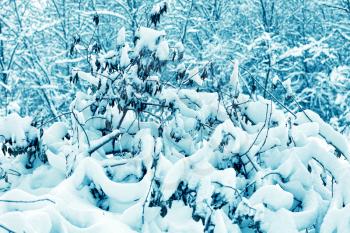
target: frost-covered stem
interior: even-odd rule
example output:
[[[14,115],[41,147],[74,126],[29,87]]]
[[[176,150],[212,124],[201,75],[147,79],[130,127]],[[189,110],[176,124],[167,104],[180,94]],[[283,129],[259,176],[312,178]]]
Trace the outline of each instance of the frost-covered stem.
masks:
[[[40,69],[44,74],[44,76],[46,79],[47,83],[51,84],[50,76],[47,70],[41,63],[40,57],[39,57],[35,51],[36,50],[31,49],[30,52],[33,57],[33,63],[37,64]],[[47,95],[51,93],[50,92],[47,94],[43,88],[41,91],[44,97],[44,99],[47,103],[49,107],[49,109],[53,116],[55,116],[55,117],[59,115],[56,108],[55,107],[54,103],[51,102],[52,97],[51,95]],[[25,45],[29,47],[28,42],[31,43],[31,41],[29,41],[26,37]],[[41,85],[43,85],[42,84],[37,76],[33,76],[37,78],[38,78],[38,84]],[[60,119],[62,120],[61,117]]]
[[[181,38],[181,41],[183,44],[186,37],[188,24],[189,22],[189,18],[192,12],[192,9],[194,4],[194,0],[192,0],[191,3],[187,16],[186,21],[184,26],[183,31]]]
[[[281,179],[283,179],[283,177],[280,173],[276,172],[272,172],[265,174],[262,178],[261,176],[261,180],[262,180],[271,175],[276,175]]]
[[[145,207],[148,200],[148,198],[150,194],[152,187],[153,184],[155,179],[157,167],[157,165],[155,165],[154,173],[150,183],[150,185],[147,193],[146,196],[145,200],[142,206],[142,225],[144,225],[145,211]]]
[[[8,92],[7,88],[5,88],[7,84],[7,74],[5,68],[4,48],[4,44],[3,40],[0,40],[0,68],[1,77],[0,82],[2,82],[4,86],[2,88],[6,89],[5,90],[4,94],[5,106],[5,112],[7,112],[7,106],[8,108],[7,100],[7,96]],[[2,33],[2,21],[0,21],[0,36]]]
[[[170,106],[161,104],[146,102],[142,102],[142,104],[151,105],[153,106],[164,107],[168,108]]]
[[[12,65],[14,60],[14,56],[16,52],[19,45],[19,41],[18,40],[15,46],[12,51],[9,62],[7,68],[8,71],[10,69]]]
[[[72,114],[75,119],[75,120],[78,124],[82,130],[85,136],[89,147],[90,147],[90,141],[88,136],[83,126],[79,121],[76,116],[74,112],[72,112]]]
[[[14,6],[16,17],[20,27],[21,32],[22,30],[22,21],[19,15],[17,3],[16,1],[12,1],[14,4]]]
[[[265,78],[265,82],[264,86],[265,84],[263,96],[264,98],[266,97],[266,93],[268,86],[268,82],[270,77],[271,69],[271,58],[269,53],[268,58],[268,65],[269,65],[267,73]]]
[[[85,124],[89,121],[93,120],[94,119],[98,119],[107,120],[107,118],[106,117],[98,116],[93,116],[89,118],[83,123]]]
[[[320,132],[319,131],[319,135],[323,138],[331,145],[337,150],[341,153],[342,153],[345,159],[348,160],[347,156],[342,151],[340,148],[335,145],[333,144],[335,143],[330,142],[327,140],[327,136],[323,134]],[[314,122],[307,114],[303,108],[295,98],[296,97],[292,96],[292,99],[297,105],[300,110],[310,122]]]
[[[258,165],[251,159],[253,158],[250,158],[249,154],[245,154],[245,155],[249,161],[252,165],[254,170],[257,171],[259,171],[260,170]],[[249,174],[251,170],[247,173],[246,171],[247,175],[248,177],[248,173]]]
[[[278,175],[280,178],[281,180],[283,177],[280,173],[276,172],[271,172],[264,175],[264,176],[260,178],[262,180],[271,175]],[[254,183],[255,185],[257,181],[255,179],[254,181],[250,183],[246,186],[245,187],[240,193],[240,196],[243,196],[243,194],[247,189],[248,191],[248,188],[254,185]]]
[[[112,164],[110,164],[104,165],[104,168],[110,167],[114,167],[126,165],[128,163],[123,161],[125,160],[121,161],[117,161],[116,163]]]
[[[65,11],[64,13],[65,9],[63,9],[63,17],[61,14],[59,10],[55,0],[51,0],[55,8],[57,14],[60,20],[59,21],[61,25],[63,34],[65,41],[65,45],[67,50],[68,48],[67,39],[66,26]]]
[[[155,117],[153,118],[157,118],[160,122],[162,120],[161,117],[158,116],[146,110],[143,110],[143,114],[144,113],[150,114],[148,115]]]
[[[233,114],[230,112],[229,111],[228,107],[225,105],[223,96],[221,95],[225,93],[223,92],[221,92],[220,88],[218,91],[218,105],[221,101],[223,105],[227,115],[228,115],[230,120],[231,120],[233,124],[237,126],[238,124],[239,126],[239,121],[234,119],[232,116]],[[235,111],[237,110],[233,108]],[[230,98],[232,97],[230,96],[229,96]]]
[[[238,189],[235,188],[231,186],[221,184],[220,182],[215,181],[211,182],[218,185],[221,187],[232,189],[238,197],[242,200],[242,196]]]
[[[194,77],[200,73],[199,69],[196,73],[190,76],[185,80],[181,80],[180,85],[179,85],[177,93],[179,93],[179,92],[181,89],[183,84],[186,84],[184,83],[190,80]],[[203,68],[204,70],[207,66],[208,65],[212,63],[212,62],[213,61],[209,61],[208,64],[207,62]]]
[[[8,169],[7,173],[13,175],[17,176],[21,176],[22,174],[19,172],[13,169]],[[12,173],[8,172],[10,171],[14,173]]]
[[[153,163],[151,167],[151,170],[154,166],[153,176],[152,177],[148,191],[146,195],[146,197],[142,206],[142,225],[144,225],[144,219],[145,211],[145,207],[152,189],[152,186],[156,177],[157,170],[159,157],[159,155],[158,153],[151,157],[153,157]],[[156,148],[157,144],[155,142],[154,147],[154,153],[156,152]]]
[[[94,36],[95,36],[98,26],[99,25],[95,26],[93,33],[89,41],[89,43],[88,43],[86,48],[88,52],[87,53],[87,58],[86,56],[87,62],[89,65],[90,63],[91,53],[90,55],[89,50],[89,49],[92,42]]]
[[[335,180],[333,175],[332,178],[331,183],[332,181],[331,186],[331,195],[333,199],[334,193],[334,182]]]
[[[117,137],[121,134],[119,130],[117,129],[115,130],[109,134],[104,136],[94,142],[97,142],[94,145],[90,146],[87,152],[90,155],[106,144],[113,139]]]
[[[266,74],[264,86],[264,91],[263,95],[264,99],[266,97],[266,93],[268,88],[268,83],[269,81],[272,68],[271,58],[270,49],[271,51],[270,45],[270,41],[266,41],[266,42],[268,45],[268,55],[267,53],[268,61],[268,66],[267,70],[268,69]]]
[[[267,22],[266,9],[265,5],[263,1],[264,0],[260,0],[260,2],[262,13],[262,17],[264,26],[267,27]]]
[[[326,7],[332,8],[344,11],[349,14],[350,14],[350,9],[349,9],[335,5],[332,5],[325,3],[320,4]],[[350,8],[349,6],[348,8]]]
[[[266,137],[265,135],[264,141],[259,150],[258,151],[259,154],[262,148],[263,148],[266,143],[268,136],[270,128],[269,126],[271,121],[272,113],[272,99],[270,103],[271,107],[269,117],[269,119],[267,123],[267,130]]]
[[[47,121],[43,123],[39,126],[37,127],[39,128],[43,127],[43,126],[56,120],[62,116],[65,115],[72,114],[72,112],[70,111],[68,112],[67,112],[60,114],[59,115],[54,117],[55,118],[50,119]]]
[[[246,152],[241,155],[242,156],[246,155],[246,156],[251,164],[252,164],[253,168],[257,171],[258,171],[258,165],[254,163],[254,161],[250,158],[249,153],[252,148],[256,142],[264,128],[265,128],[267,124],[267,128],[268,127],[267,123],[268,119],[269,106],[270,105],[266,104],[266,109],[265,120],[264,124],[260,130],[259,131],[257,135],[252,143]]]
[[[321,161],[314,157],[312,158],[324,169],[329,172],[329,173],[332,177],[332,181],[334,178],[334,176],[332,172],[328,169],[327,168]]]
[[[131,30],[133,33],[133,37],[135,36],[135,32],[136,30],[139,26],[138,21],[137,23],[138,8],[136,8],[136,3],[134,0],[132,1],[127,1],[127,2],[129,9],[122,2],[118,0],[117,2],[123,9],[130,18],[131,24]]]
[[[121,126],[123,121],[124,121],[126,114],[128,110],[126,109],[124,109],[123,112],[123,114],[118,124],[117,129],[120,129]]]
[[[1,224],[0,223],[0,228],[4,229],[5,230],[9,233],[15,233],[15,231],[13,231],[5,226]]]
[[[246,88],[251,99],[253,99],[253,95],[251,91],[248,86],[247,82],[246,81],[239,72],[238,75],[238,77],[243,83]],[[239,68],[241,68],[247,72],[248,72],[249,76],[250,75],[252,74],[247,70],[241,67]],[[233,65],[234,67],[235,63],[235,62],[229,59],[229,60]]]
[[[67,23],[66,5],[66,1],[63,1],[62,3],[63,7],[62,14],[60,13],[59,9],[55,0],[51,0],[53,3],[55,9],[58,16],[59,20],[62,30],[64,42],[64,45],[66,53],[65,56],[68,57],[69,57],[69,50],[68,35],[67,31],[69,31],[69,29],[67,29],[68,24]],[[66,69],[67,75],[70,71],[70,65],[68,62],[67,65]],[[80,22],[80,14],[78,17]],[[80,7],[80,2],[79,4],[79,9]],[[78,25],[80,24],[79,22]]]
[[[17,41],[15,46],[12,51],[7,67],[7,72],[11,69],[14,59],[15,54],[19,46],[21,40],[22,22],[18,12],[18,7],[16,1],[13,1],[16,17],[19,25],[20,31],[18,32],[13,31],[15,33],[17,37]],[[8,77],[8,75],[7,73],[3,73],[3,83],[6,85]],[[7,93],[5,90],[5,100],[7,103]],[[8,104],[6,103],[5,111],[7,112]],[[7,26],[10,28],[11,28],[8,24]],[[0,21],[4,22],[3,20]],[[3,60],[3,55],[2,58]],[[4,63],[3,65],[5,65]]]
[[[266,112],[264,125],[262,127],[259,131],[253,142],[245,153],[242,154],[242,156],[248,154],[251,149],[252,148],[259,137],[264,128],[265,128],[268,116],[268,104],[266,104]]]
[[[262,90],[266,90],[266,93],[270,95],[273,99],[274,100],[281,106],[290,113],[296,118],[296,115],[287,107],[280,101],[269,91],[265,89],[263,85],[258,82],[254,77],[255,76],[250,75],[250,76],[255,82],[256,83],[262,88],[264,89]],[[248,71],[242,67],[241,68],[243,69],[248,72],[250,71]]]
[[[30,201],[22,200],[1,200],[0,198],[0,202],[11,203],[22,203],[27,204],[40,202],[45,201],[52,202],[50,203],[56,204],[53,200],[46,198],[42,199],[39,199]]]
[[[50,100],[50,99],[44,89],[41,89],[37,90],[40,95],[41,93],[41,96],[44,102],[46,102],[48,106],[48,108],[50,112],[55,118],[59,118],[58,115],[57,111],[56,110]]]
[[[4,44],[3,40],[0,40],[0,63],[2,75],[1,74],[2,78],[1,81],[5,84],[6,84],[5,82],[6,78],[5,67],[4,48]],[[2,21],[0,21],[0,36],[2,33]]]

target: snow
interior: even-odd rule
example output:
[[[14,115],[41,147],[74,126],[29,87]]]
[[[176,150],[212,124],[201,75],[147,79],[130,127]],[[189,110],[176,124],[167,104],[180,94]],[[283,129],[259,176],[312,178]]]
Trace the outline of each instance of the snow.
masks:
[[[124,47],[121,48],[121,52],[120,63],[121,67],[125,68],[126,67],[130,64],[130,59],[128,54],[129,50],[129,45],[127,44],[125,44]]]
[[[10,86],[7,85],[1,81],[0,84],[0,86],[4,88],[8,91],[10,92],[11,90]]]
[[[156,55],[159,59],[160,61],[164,61],[168,60],[169,54],[169,46],[166,40],[160,42],[158,47],[157,48]]]
[[[293,93],[291,85],[291,79],[288,79],[284,81],[283,84],[284,88],[285,88],[288,95],[292,95]]]
[[[165,229],[169,232],[189,232],[198,233],[203,232],[203,228],[202,224],[193,220],[191,214],[192,216],[192,211],[191,209],[180,202],[174,202],[173,204],[173,208],[171,208],[169,212],[164,219],[165,224],[166,222]]]
[[[138,37],[139,35],[139,39],[137,42],[134,52],[137,54],[139,54],[142,49],[145,48],[149,49],[150,51],[154,51],[159,47],[157,47],[160,38],[165,36],[166,35],[165,31],[160,31],[149,28],[144,27],[140,27],[136,34]]]
[[[46,7],[47,3],[47,1],[45,0],[31,0],[30,3],[32,5],[41,12],[43,12]]]
[[[271,108],[270,103],[266,101],[259,101],[255,102],[251,102],[247,103],[244,107],[246,108],[243,111],[243,113],[247,115],[251,121],[252,120],[255,124],[262,122],[265,122],[266,120],[266,114],[267,116],[270,114]],[[274,110],[271,111],[274,112]]]
[[[73,78],[76,75],[81,79],[86,81],[91,84],[95,86],[98,86],[99,81],[98,78],[95,77],[89,73],[83,71],[77,70],[73,70],[72,73]]]
[[[188,71],[188,75],[189,79],[193,81],[195,83],[200,86],[203,84],[203,81],[200,76],[199,69],[198,67],[194,67],[193,69],[189,70]]]
[[[33,140],[36,136],[36,132],[35,128],[31,126],[32,120],[31,118],[27,116],[23,118],[16,113],[18,112],[14,112],[3,118],[0,118],[0,135],[1,140],[9,140],[14,143],[19,147],[25,147],[28,143],[27,137],[28,138]]]
[[[161,5],[159,4],[155,4],[152,9],[151,12],[151,14],[155,15],[153,14],[159,14],[159,13],[161,9]]]
[[[78,57],[80,58],[68,59],[63,59],[57,60],[56,59],[55,64],[61,64],[72,63],[76,63],[81,61],[85,59],[84,57]]]
[[[239,61],[235,60],[234,63],[233,71],[231,76],[230,81],[231,85],[232,85],[236,88],[238,88],[239,82]]]
[[[178,51],[179,53],[183,53],[185,49],[184,45],[180,42],[177,42],[175,45],[175,47]]]
[[[293,196],[292,194],[285,191],[278,185],[265,185],[259,189],[250,197],[249,201],[252,206],[254,206],[258,204],[264,204],[269,208],[272,210],[276,210],[284,208],[289,210],[292,206],[293,202]]]
[[[15,101],[13,101],[9,103],[8,108],[8,112],[11,113],[13,112],[20,113],[20,108],[19,104]]]
[[[123,27],[118,31],[117,38],[117,46],[123,46],[125,43],[126,32],[125,27]]]
[[[140,183],[130,183],[120,184],[110,181],[102,169],[100,165],[91,158],[85,158],[80,164],[77,169],[72,178],[74,182],[76,189],[82,187],[83,183],[86,178],[91,179],[95,184],[99,185],[106,194],[110,197],[117,201],[126,203],[138,200],[144,195],[150,183],[150,174],[146,174]]]
[[[323,121],[318,114],[309,110],[305,110],[304,112],[300,113],[299,112],[297,116],[298,118],[298,122],[301,123],[309,121],[317,122],[320,128],[320,135],[325,138],[328,142],[335,146],[349,161],[350,159],[350,150],[349,143],[345,136],[336,131],[328,124]]]
[[[297,230],[295,225],[293,221],[290,216],[290,214],[287,210],[283,209],[281,209],[276,212],[268,211],[267,210],[264,214],[261,219],[256,219],[263,222],[262,226],[262,230],[269,233],[280,233],[282,228],[284,233],[298,233],[299,231]]]
[[[303,55],[304,51],[308,50],[314,46],[313,44],[304,44],[306,45],[302,45],[299,47],[295,47],[290,49],[283,54],[279,57],[280,60],[290,57],[298,57]]]
[[[52,150],[47,150],[46,153],[48,161],[48,162],[52,167],[61,171],[61,172],[65,172],[66,170],[66,160],[63,154],[56,154],[51,151]]]
[[[46,130],[44,132],[42,139],[44,144],[48,146],[55,145],[53,144],[58,143],[64,139],[64,138],[68,133],[68,128],[65,123],[61,122],[55,122]]]

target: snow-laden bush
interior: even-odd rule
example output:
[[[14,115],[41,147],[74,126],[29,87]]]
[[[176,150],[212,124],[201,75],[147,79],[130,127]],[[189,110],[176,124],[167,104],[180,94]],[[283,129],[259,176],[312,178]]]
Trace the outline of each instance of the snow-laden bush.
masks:
[[[39,131],[34,127],[32,119],[30,117],[26,117],[22,118],[15,112],[4,117],[0,119],[0,134],[2,153],[7,156],[12,157],[21,156],[25,155],[28,161],[24,161],[25,165],[29,168],[31,168],[35,159],[37,158],[42,161],[45,161],[45,157],[42,156],[39,141]]]
[[[44,150],[47,161],[28,171],[21,161],[31,154],[26,150],[22,152],[23,157],[2,158],[2,171],[7,173],[2,179],[13,188],[0,196],[0,228],[12,232],[226,232],[295,232],[312,231],[325,233],[350,231],[349,220],[350,182],[347,178],[350,173],[350,154],[348,141],[320,118],[316,113],[306,110],[296,113],[292,112],[279,102],[241,93],[237,63],[230,82],[222,86],[216,91],[204,87],[202,70],[188,72],[181,64],[183,49],[179,45],[169,47],[165,32],[141,26],[137,32],[134,45],[128,44],[125,29],[120,30],[115,51],[104,52],[91,48],[89,55],[91,70],[73,69],[72,82],[82,80],[88,87],[85,92],[78,92],[70,108],[72,130],[60,122],[53,124],[38,137],[28,120],[12,115],[1,119],[0,132],[5,140],[2,145],[16,142],[20,148],[27,148],[32,140],[39,137],[39,150]],[[166,72],[168,66],[181,67],[176,80],[169,82],[170,72]],[[4,127],[10,119],[16,127]],[[171,59],[172,47],[178,59]],[[193,80],[196,84],[189,85],[188,80]]]

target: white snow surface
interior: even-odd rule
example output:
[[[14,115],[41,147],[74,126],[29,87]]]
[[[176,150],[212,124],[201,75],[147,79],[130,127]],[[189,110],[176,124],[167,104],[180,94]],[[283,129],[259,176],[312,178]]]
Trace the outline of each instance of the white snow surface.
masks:
[[[139,40],[137,42],[134,53],[139,54],[142,49],[145,48],[149,49],[150,51],[154,51],[157,49],[157,45],[160,41],[159,40],[166,35],[165,31],[160,31],[153,29],[144,27],[140,27],[137,32],[136,35],[139,36]]]
[[[28,134],[29,139],[36,137],[36,132],[35,128],[31,126],[32,120],[31,118],[27,116],[23,118],[16,112],[14,112],[3,118],[0,118],[0,140],[11,140],[11,141],[16,143],[18,147],[25,147],[28,143],[26,134],[27,136]]]
[[[125,27],[123,27],[118,31],[117,40],[117,46],[123,46],[125,43],[126,32]]]
[[[167,41],[164,40],[160,42],[158,47],[157,48],[156,55],[159,59],[160,61],[164,61],[168,60],[169,54],[169,46]]]
[[[126,44],[121,48],[121,52],[120,63],[121,67],[125,68],[126,67],[130,64],[130,59],[128,54],[129,50],[129,46],[130,45]]]

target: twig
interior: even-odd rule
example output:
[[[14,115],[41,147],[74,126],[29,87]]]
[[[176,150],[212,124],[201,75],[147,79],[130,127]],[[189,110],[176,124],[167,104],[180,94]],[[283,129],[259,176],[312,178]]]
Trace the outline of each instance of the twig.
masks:
[[[106,117],[98,116],[93,116],[89,118],[85,121],[84,125],[89,121],[95,119],[99,119],[106,120]]]
[[[12,175],[21,176],[22,174],[21,173],[17,171],[12,169],[7,169],[10,171],[15,173],[11,173],[7,172],[7,173]]]
[[[177,93],[179,93],[179,91],[180,91],[183,84],[188,81],[192,79],[192,78],[200,73],[200,72],[199,68],[198,71],[194,74],[189,77],[185,80],[181,80],[180,85],[179,85]],[[212,61],[210,61],[204,65],[203,69],[205,69],[208,64],[212,63]]]
[[[239,73],[238,78],[242,81],[248,92],[251,99],[253,99],[253,95],[251,91],[248,86],[248,85],[244,79],[241,75],[239,71]],[[234,66],[235,64],[232,60],[229,60]],[[245,70],[242,66],[241,68]],[[248,71],[249,75],[251,75],[250,72],[249,73]]]
[[[53,118],[52,118],[45,122],[41,124],[38,128],[40,128],[49,123],[59,118],[64,115],[72,114],[71,110],[70,112],[66,112],[58,115]]]
[[[267,174],[262,177],[261,176],[261,180],[265,179],[267,176],[273,175],[277,175],[281,178],[283,178],[281,174],[277,172],[271,172]],[[248,188],[256,183],[256,180],[254,180],[254,181],[250,183],[241,191],[240,195],[242,195]]]
[[[246,156],[253,166],[256,171],[258,171],[258,170],[254,163],[250,158],[248,154],[256,142],[259,137],[261,133],[265,127],[267,123],[268,115],[268,111],[269,113],[268,108],[269,110],[268,104],[266,104],[266,109],[265,120],[264,124],[260,130],[259,131],[253,142],[247,150],[247,151],[242,154],[241,156],[247,155]]]
[[[267,132],[263,143],[258,151],[258,153],[260,153],[262,148],[265,146],[268,136],[270,128],[269,126],[271,121],[272,113],[272,99],[270,103],[271,107],[270,113],[269,115],[269,119],[267,125]]]
[[[1,224],[0,223],[0,228],[4,229],[5,230],[9,233],[15,233],[15,231],[13,231],[5,226]]]
[[[87,149],[87,154],[89,154],[90,155],[103,146],[113,139],[117,137],[121,134],[119,130],[115,130],[109,134],[104,136],[97,140],[99,141],[94,145],[90,146],[88,150]]]
[[[270,91],[266,90],[267,95],[268,94],[280,105],[290,113],[296,118],[296,115],[288,108],[275,97]],[[250,72],[242,67],[242,69],[243,69],[249,73],[251,78],[256,82],[254,83],[257,83],[260,87],[264,89],[263,85],[258,82],[250,73]]]
[[[158,154],[156,155],[158,158],[154,158],[156,157],[152,156],[153,157],[154,169],[153,177],[152,177],[150,185],[144,202],[142,206],[142,225],[144,224],[144,220],[145,206],[147,202],[148,198],[152,188],[153,183],[156,177],[157,167],[158,163],[157,163],[159,158],[158,156],[160,155]],[[155,141],[154,148],[154,153],[156,149],[156,143]]]
[[[228,186],[216,181],[211,182],[218,185],[221,187],[232,189],[239,198],[242,199],[242,197],[238,189],[235,188],[231,186]]]
[[[291,96],[293,102],[294,101],[299,109],[305,116],[310,122],[314,122],[308,115],[305,111],[304,109],[295,98],[292,94]],[[342,153],[342,149],[341,151],[337,146],[330,142],[327,142],[330,144],[341,153]],[[326,137],[325,135],[321,134],[321,132],[318,134],[327,141]],[[283,83],[279,80],[278,80],[281,85],[285,91],[287,91],[286,89],[283,85]],[[344,154],[343,152],[344,158],[347,160],[348,159]]]
[[[83,126],[79,121],[76,116],[74,112],[72,112],[72,114],[74,117],[76,121],[81,128],[82,129],[87,141],[89,148],[91,146],[90,143],[90,141],[86,132]]]
[[[39,199],[30,201],[22,200],[8,200],[0,199],[0,202],[11,203],[22,203],[27,204],[40,202],[45,201],[52,202],[50,203],[56,204],[53,200],[46,198],[42,199]]]
[[[122,123],[123,122],[128,110],[124,109],[123,112],[123,114],[118,124],[117,129],[119,129],[121,127]]]

